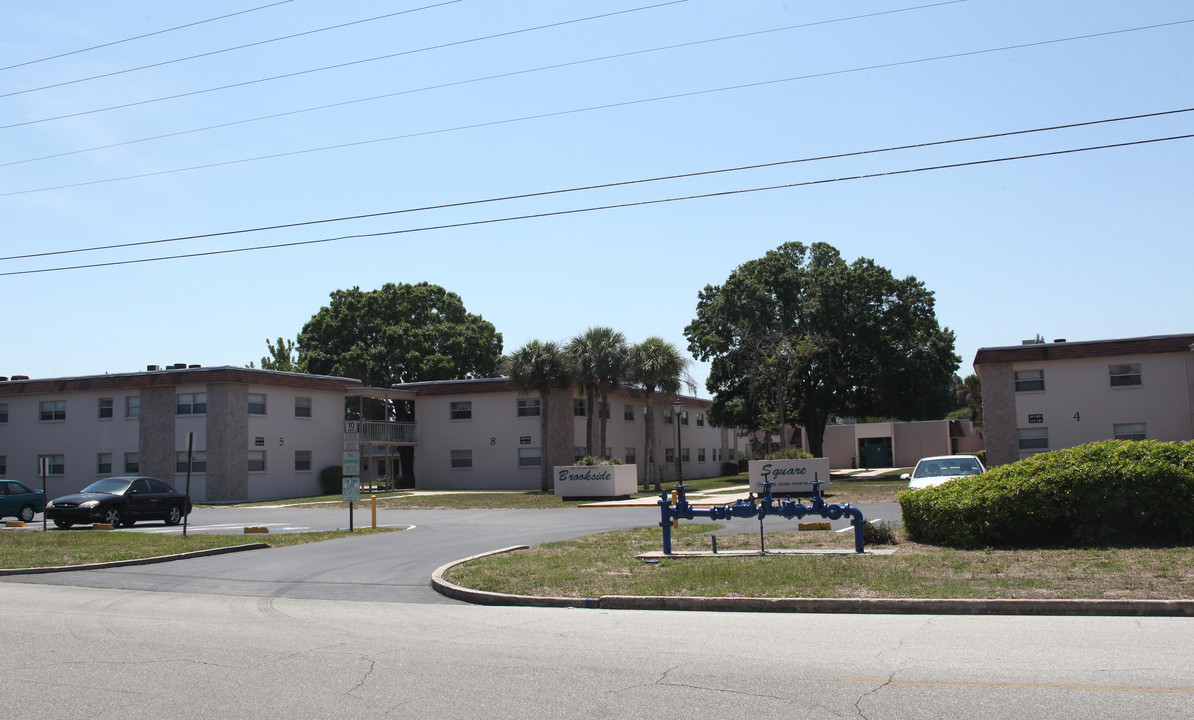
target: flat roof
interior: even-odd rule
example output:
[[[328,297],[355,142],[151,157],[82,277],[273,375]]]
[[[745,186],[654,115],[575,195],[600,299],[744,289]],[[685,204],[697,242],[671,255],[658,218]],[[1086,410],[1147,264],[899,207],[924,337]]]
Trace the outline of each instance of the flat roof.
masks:
[[[301,389],[346,391],[351,388],[361,388],[361,381],[349,378],[275,371],[231,366],[169,368],[137,372],[44,379],[10,380],[0,383],[0,396],[72,392],[114,389],[134,389],[217,383],[234,384],[254,384]]]
[[[1194,334],[1174,334],[1129,338],[1071,342],[1067,341],[984,348],[977,350],[973,365],[1054,360],[1133,355],[1190,352],[1194,347]]]

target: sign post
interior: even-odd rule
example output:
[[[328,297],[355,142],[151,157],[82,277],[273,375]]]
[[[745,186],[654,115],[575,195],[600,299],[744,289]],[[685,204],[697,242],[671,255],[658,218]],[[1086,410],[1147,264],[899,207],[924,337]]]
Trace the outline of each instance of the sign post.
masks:
[[[48,499],[47,492],[47,483],[46,481],[50,459],[44,456],[40,458],[39,468],[42,480],[43,502],[42,514],[43,516],[43,532],[47,531],[47,523],[44,505]]]
[[[349,525],[350,532],[354,530],[354,503],[360,502],[360,421],[345,421],[342,462],[342,501],[349,503]]]

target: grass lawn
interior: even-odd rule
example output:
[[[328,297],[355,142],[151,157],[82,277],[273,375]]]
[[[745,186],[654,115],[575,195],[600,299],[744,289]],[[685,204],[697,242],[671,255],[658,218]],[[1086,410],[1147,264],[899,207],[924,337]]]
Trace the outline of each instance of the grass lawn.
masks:
[[[1021,598],[1194,599],[1194,548],[1136,548],[961,551],[901,541],[893,555],[853,556],[780,556],[670,560],[648,565],[634,558],[638,553],[661,550],[660,529],[644,528],[596,535],[477,560],[450,570],[448,580],[469,588],[507,593],[583,598],[616,595],[740,597],[869,598]],[[811,547],[852,547],[853,533],[768,533],[767,549]],[[709,550],[708,526],[683,525],[673,532],[673,550]],[[719,550],[758,548],[757,534],[719,536]]]
[[[393,528],[376,529],[362,528],[350,534],[347,530],[301,533],[227,535],[193,534],[189,536],[94,530],[53,531],[7,530],[0,531],[0,568],[57,567],[155,557],[195,551],[264,542],[273,547],[287,546],[351,536],[393,531]]]

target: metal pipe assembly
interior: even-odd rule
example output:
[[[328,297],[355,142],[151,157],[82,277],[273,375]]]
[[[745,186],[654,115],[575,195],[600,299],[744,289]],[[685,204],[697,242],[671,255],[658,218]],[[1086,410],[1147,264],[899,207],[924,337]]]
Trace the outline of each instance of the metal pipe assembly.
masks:
[[[707,517],[713,520],[758,517],[762,534],[763,519],[769,515],[777,515],[789,519],[799,519],[809,515],[818,515],[832,521],[848,515],[855,532],[855,552],[864,553],[864,530],[866,522],[860,509],[848,504],[826,504],[820,495],[821,482],[815,480],[811,483],[813,490],[811,505],[806,505],[798,500],[774,500],[771,495],[771,482],[762,482],[763,494],[757,498],[752,492],[747,499],[741,499],[732,504],[711,506],[707,508],[696,508],[688,502],[685,493],[686,484],[678,483],[669,494],[666,490],[660,494],[658,502],[661,512],[660,526],[663,533],[663,555],[672,555],[671,529],[677,526],[681,518],[691,520],[697,517]],[[765,551],[761,544],[761,553]]]

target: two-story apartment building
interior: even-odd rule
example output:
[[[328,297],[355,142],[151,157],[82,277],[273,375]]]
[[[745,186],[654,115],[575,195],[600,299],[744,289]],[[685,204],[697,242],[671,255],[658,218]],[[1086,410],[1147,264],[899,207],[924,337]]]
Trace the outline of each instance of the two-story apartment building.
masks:
[[[989,464],[1013,462],[1034,453],[1070,447],[1098,440],[1119,439],[1191,440],[1194,436],[1194,333],[1098,341],[1037,343],[979,349],[973,364],[982,382],[985,445]]]
[[[54,379],[0,378],[0,476],[40,486],[39,468],[46,464],[48,497],[75,492],[102,477],[136,473],[162,478],[182,489],[188,477],[194,502],[244,501],[320,494],[319,471],[342,463],[346,415],[364,398],[413,404],[414,422],[366,421],[359,423],[363,481],[374,483],[401,475],[401,484],[422,489],[518,489],[539,487],[539,469],[543,463],[570,464],[585,454],[585,429],[589,407],[571,391],[559,391],[551,438],[540,438],[540,397],[516,393],[505,379],[417,383],[388,388],[369,388],[352,379],[242,368],[175,365],[164,368],[152,365],[144,372]],[[657,448],[665,479],[673,478],[677,452],[688,478],[720,475],[723,461],[737,459],[734,435],[711,426],[705,417],[708,401],[683,397],[684,411],[677,420],[672,411],[673,396],[659,396],[655,406]],[[618,390],[612,397],[605,454],[640,466],[640,480],[645,474],[645,402],[640,390]],[[676,425],[681,429],[682,447],[676,448]]]

